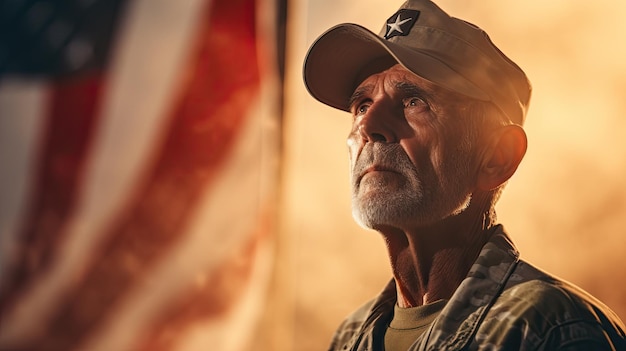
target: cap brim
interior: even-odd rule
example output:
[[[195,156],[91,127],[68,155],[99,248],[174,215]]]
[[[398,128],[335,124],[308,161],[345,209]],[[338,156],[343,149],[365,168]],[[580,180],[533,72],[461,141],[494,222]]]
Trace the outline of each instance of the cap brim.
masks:
[[[305,84],[310,94],[321,102],[328,105],[349,112],[349,100],[355,89],[365,77],[364,73],[367,67],[374,62],[387,59],[391,62],[395,61],[419,76],[445,88],[475,99],[486,101],[490,100],[489,96],[478,87],[448,66],[430,54],[427,50],[411,49],[396,43],[385,40],[362,26],[348,23],[335,26],[324,33],[315,41],[309,50],[306,57],[303,71]]]

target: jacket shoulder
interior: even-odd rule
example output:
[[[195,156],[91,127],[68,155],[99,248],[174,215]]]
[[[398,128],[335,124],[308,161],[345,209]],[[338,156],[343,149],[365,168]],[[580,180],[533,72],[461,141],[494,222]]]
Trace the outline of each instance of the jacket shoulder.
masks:
[[[556,349],[570,345],[595,345],[598,350],[615,348],[619,350],[624,349],[624,326],[615,313],[597,299],[578,287],[566,281],[548,275],[521,261],[519,269],[510,277],[512,281],[493,304],[488,313],[476,336],[477,341],[501,346],[510,345],[510,349]]]

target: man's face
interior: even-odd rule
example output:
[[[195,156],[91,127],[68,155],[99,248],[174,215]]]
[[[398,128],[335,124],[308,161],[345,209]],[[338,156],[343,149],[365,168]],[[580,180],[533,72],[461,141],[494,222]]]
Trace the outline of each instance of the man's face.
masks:
[[[356,88],[351,101],[353,124],[347,143],[350,150],[353,215],[361,225],[371,228],[390,226],[406,229],[432,224],[458,213],[467,207],[474,185],[475,165],[472,139],[468,122],[463,110],[466,105],[459,96],[444,90],[408,71],[398,64],[387,70],[370,76]]]

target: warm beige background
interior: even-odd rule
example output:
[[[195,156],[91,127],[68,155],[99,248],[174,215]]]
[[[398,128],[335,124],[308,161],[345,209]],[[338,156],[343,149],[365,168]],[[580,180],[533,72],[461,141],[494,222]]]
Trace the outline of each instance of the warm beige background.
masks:
[[[495,0],[469,1],[439,0],[438,4],[448,12],[478,25],[488,32],[494,42],[526,71],[535,88],[526,127],[530,142],[527,156],[506,190],[498,207],[500,220],[508,229],[525,259],[590,291],[611,306],[622,318],[626,320],[626,286],[624,257],[626,253],[626,102],[624,98],[626,86],[626,6],[619,1],[529,0],[525,1]],[[382,241],[376,233],[363,230],[353,223],[350,213],[347,160],[345,142],[350,119],[342,113],[321,105],[308,96],[302,83],[300,69],[308,45],[324,30],[339,22],[357,22],[377,32],[385,21],[400,5],[400,1],[374,0],[301,0],[290,2],[290,53],[288,70],[284,177],[276,277],[262,339],[267,350],[324,350],[335,327],[347,313],[378,292],[390,277]]]

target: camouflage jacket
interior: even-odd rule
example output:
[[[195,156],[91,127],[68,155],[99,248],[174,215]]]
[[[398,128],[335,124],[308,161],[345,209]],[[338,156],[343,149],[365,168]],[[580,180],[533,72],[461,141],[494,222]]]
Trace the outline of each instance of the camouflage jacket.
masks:
[[[485,246],[464,280],[427,331],[410,347],[409,351],[438,350],[626,350],[624,325],[617,315],[599,301],[576,286],[547,274],[519,259],[519,254],[507,236],[502,227],[498,226],[495,233]],[[384,332],[392,317],[396,296],[395,283],[393,279],[378,297],[363,306],[348,317],[337,330],[329,350],[384,350]]]

